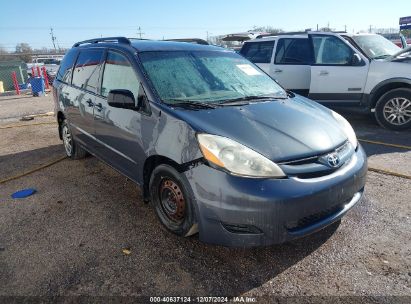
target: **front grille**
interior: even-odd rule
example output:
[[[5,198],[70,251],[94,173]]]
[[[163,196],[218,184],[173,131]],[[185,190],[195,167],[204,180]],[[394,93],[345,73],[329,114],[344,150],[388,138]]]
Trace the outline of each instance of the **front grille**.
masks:
[[[311,214],[294,221],[290,222],[286,224],[286,227],[290,232],[302,229],[314,224],[314,223],[318,222],[327,217],[342,210],[344,208],[344,204],[340,204],[340,205],[333,206],[329,208],[316,213]]]
[[[296,159],[278,163],[279,165],[288,176],[292,176],[304,179],[320,177],[328,175],[334,172],[342,167],[349,162],[352,156],[355,152],[353,148],[350,143],[347,141],[333,150],[323,154],[309,157],[301,159]],[[328,161],[328,157],[332,154],[336,154],[340,162],[337,166],[332,166]]]

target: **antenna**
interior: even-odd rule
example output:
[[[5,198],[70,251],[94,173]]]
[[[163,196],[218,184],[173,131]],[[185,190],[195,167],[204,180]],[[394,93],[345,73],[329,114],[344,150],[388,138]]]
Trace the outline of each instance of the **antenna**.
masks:
[[[142,31],[140,25],[138,28],[137,35],[138,35],[140,39],[142,39],[142,35],[146,34],[143,32]]]
[[[51,26],[50,31],[50,33],[52,41],[54,48],[55,52],[56,50],[56,46],[55,41],[56,43],[56,37],[55,37],[53,32],[53,28]]]

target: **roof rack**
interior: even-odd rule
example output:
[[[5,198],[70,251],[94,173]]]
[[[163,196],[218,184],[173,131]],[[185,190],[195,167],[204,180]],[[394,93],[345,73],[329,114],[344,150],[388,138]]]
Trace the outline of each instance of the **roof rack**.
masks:
[[[114,42],[126,44],[131,44],[130,40],[128,38],[124,37],[107,37],[105,38],[98,38],[81,41],[74,44],[73,47],[77,47],[83,44],[89,44],[103,42]]]
[[[275,33],[261,34],[257,36],[256,37],[255,39],[263,38],[265,37],[269,37],[285,35],[290,35],[307,34],[307,31],[300,31],[296,32],[287,32]]]
[[[165,41],[183,42],[198,44],[205,45],[209,45],[209,43],[203,39],[197,38],[178,38],[174,39],[165,39]]]
[[[261,38],[278,36],[285,35],[301,35],[310,33],[315,32],[319,32],[323,33],[323,31],[308,31],[308,30],[306,31],[288,32],[284,32],[273,34],[263,34],[256,36],[255,40],[256,39],[260,39]],[[329,31],[329,33],[334,33],[338,34],[342,33],[346,33],[346,31]]]

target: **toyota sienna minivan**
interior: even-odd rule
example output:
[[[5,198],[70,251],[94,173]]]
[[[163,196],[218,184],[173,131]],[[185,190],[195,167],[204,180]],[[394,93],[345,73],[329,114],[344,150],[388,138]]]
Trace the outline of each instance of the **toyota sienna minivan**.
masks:
[[[89,40],[77,43],[65,55],[55,80],[53,91],[60,137],[63,141],[66,154],[73,159],[79,159],[90,153],[117,170],[142,187],[144,201],[150,201],[161,223],[170,231],[181,236],[189,236],[198,232],[200,240],[210,243],[242,247],[266,245],[285,242],[317,231],[337,221],[361,199],[364,189],[367,167],[366,156],[350,124],[340,115],[308,99],[286,91],[254,64],[232,51],[218,47],[180,42],[139,40],[116,37]]]

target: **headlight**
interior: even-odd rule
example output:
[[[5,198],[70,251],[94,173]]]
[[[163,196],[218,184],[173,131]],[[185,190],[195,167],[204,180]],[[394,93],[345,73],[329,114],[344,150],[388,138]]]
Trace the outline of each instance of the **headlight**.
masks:
[[[352,127],[348,121],[343,117],[339,114],[333,111],[332,112],[333,117],[337,120],[347,137],[349,141],[353,146],[355,148],[357,148],[358,143],[356,135]]]
[[[285,177],[284,173],[279,166],[255,151],[236,142],[228,138],[215,135],[205,134],[198,134],[197,137],[202,153],[207,160],[215,165],[225,169],[236,175],[241,175],[251,177],[255,177],[276,178]]]

